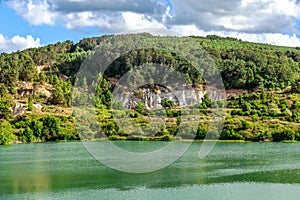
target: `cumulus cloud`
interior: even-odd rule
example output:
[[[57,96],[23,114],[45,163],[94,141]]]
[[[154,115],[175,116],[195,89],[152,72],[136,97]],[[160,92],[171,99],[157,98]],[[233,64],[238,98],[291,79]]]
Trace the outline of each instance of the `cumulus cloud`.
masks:
[[[207,31],[199,29],[194,25],[181,25],[179,26],[173,26],[171,29],[172,31],[180,33],[184,36],[199,36],[216,35],[224,37],[231,37],[243,40],[243,41],[247,41],[254,42],[271,44],[281,46],[300,47],[300,38],[297,37],[296,34],[271,33],[262,33],[258,34],[252,33],[246,33],[234,31]]]
[[[187,0],[183,1],[179,0],[174,0],[173,9],[174,17],[168,22],[175,25],[187,25],[194,24],[199,28],[205,30],[227,30],[251,33],[269,33],[288,32],[295,31],[295,25],[300,16],[300,4],[295,0],[229,0],[225,1],[213,0]]]
[[[206,35],[210,33],[221,35],[236,37],[246,40],[276,44],[281,45],[298,46],[299,39],[294,34],[300,34],[296,27],[300,22],[300,5],[299,0],[229,0],[225,1],[217,0],[25,0],[21,1],[17,0],[9,0],[7,5],[13,9],[32,25],[53,25],[57,23],[63,24],[67,29],[80,30],[89,27],[99,27],[100,32],[106,32],[115,33],[145,28],[158,28],[174,30],[187,35]]]
[[[135,14],[141,21],[140,23],[146,22],[148,24],[151,22],[157,22],[152,25],[157,25],[157,23],[165,20],[169,8],[164,0],[155,0],[157,1],[149,0],[96,0],[25,0],[21,2],[18,0],[9,0],[6,4],[11,8],[12,8],[20,15],[32,25],[42,25],[40,24],[52,25],[56,23],[63,23],[69,29],[80,29],[86,27],[96,26],[102,29],[114,32],[123,29],[122,31],[129,29],[128,25],[131,23],[127,21],[129,13]]]
[[[139,14],[130,12],[123,12],[122,14],[123,20],[124,18],[125,31],[135,30],[142,29],[158,28],[159,29],[166,29],[166,28],[163,24],[152,18],[148,16],[148,17],[143,14]]]
[[[10,53],[11,52],[19,50],[23,50],[29,48],[37,47],[41,46],[40,39],[38,38],[34,39],[31,35],[27,35],[26,37],[22,37],[18,35],[15,36],[11,38],[8,38],[0,34],[0,52]]]
[[[46,0],[41,1],[25,0],[27,1],[11,0],[7,2],[7,5],[15,10],[18,14],[22,15],[24,19],[25,19],[32,25],[40,25],[44,24],[49,25],[54,25],[56,16],[57,18],[57,13],[53,11],[50,6],[47,2]]]

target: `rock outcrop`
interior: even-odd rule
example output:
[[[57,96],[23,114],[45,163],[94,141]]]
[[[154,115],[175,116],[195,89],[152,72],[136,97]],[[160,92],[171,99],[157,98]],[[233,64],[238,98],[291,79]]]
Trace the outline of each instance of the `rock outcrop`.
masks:
[[[166,87],[155,85],[154,87],[146,86],[142,87],[137,90],[131,91],[127,89],[119,90],[117,91],[123,91],[120,93],[114,92],[114,97],[116,101],[123,102],[124,106],[129,109],[134,108],[140,103],[144,104],[146,110],[157,109],[163,108],[161,104],[162,100],[167,99],[174,101],[175,106],[183,107],[192,106],[202,102],[204,95],[208,93],[211,99],[218,100],[227,98],[225,92],[212,87],[207,88],[204,86],[193,88],[191,86],[185,85],[180,86],[176,86],[176,88]]]

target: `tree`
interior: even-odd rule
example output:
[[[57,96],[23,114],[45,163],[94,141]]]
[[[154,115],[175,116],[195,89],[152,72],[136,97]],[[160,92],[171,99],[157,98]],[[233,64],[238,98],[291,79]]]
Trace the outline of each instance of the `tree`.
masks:
[[[59,86],[58,85],[52,94],[51,101],[52,104],[56,105],[61,104],[65,104],[65,98],[62,88]]]
[[[30,129],[30,127],[26,127],[25,130],[21,131],[21,134],[19,134],[23,136],[23,140],[27,142],[32,142],[35,138],[33,130]]]
[[[136,107],[138,113],[139,112],[141,115],[143,112],[144,108],[144,104],[141,102],[140,101]]]
[[[34,120],[29,124],[30,129],[32,130],[35,137],[41,139],[43,131],[43,126],[42,122]]]
[[[11,124],[8,121],[2,120],[0,122],[0,145],[2,145],[11,144],[15,138]]]
[[[28,111],[32,111],[33,109],[33,96],[34,95],[30,94],[28,100]]]
[[[288,140],[291,141],[295,139],[295,132],[292,130],[288,128],[286,128],[282,131],[278,131],[272,134],[273,140],[275,142],[279,142],[284,140]]]
[[[48,115],[42,119],[43,125],[42,133],[42,137],[44,137],[44,140],[47,141],[55,141],[59,139],[60,131],[60,126],[58,120],[53,116]]]
[[[0,88],[0,118],[3,119],[7,119],[11,117],[11,108],[13,105],[13,99],[11,95],[9,93],[6,87],[7,86],[2,85]]]
[[[206,109],[211,107],[212,106],[212,102],[211,99],[210,99],[208,94],[205,94],[202,99],[202,103],[201,103],[199,108],[202,109]]]
[[[163,108],[168,109],[173,109],[173,108],[175,105],[174,101],[170,100],[166,98],[162,100],[161,104]]]
[[[291,91],[296,93],[300,93],[300,81],[296,81],[298,82],[295,82],[292,84]]]

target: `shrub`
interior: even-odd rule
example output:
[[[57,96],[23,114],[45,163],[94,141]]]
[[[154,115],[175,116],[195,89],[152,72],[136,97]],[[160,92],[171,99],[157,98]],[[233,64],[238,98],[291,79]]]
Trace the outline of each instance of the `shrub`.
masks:
[[[295,139],[295,132],[293,130],[289,129],[285,128],[287,129],[285,129],[281,132],[279,132],[279,131],[272,134],[273,141],[275,142],[279,142],[284,140],[288,140],[291,141]]]
[[[21,130],[19,133],[19,139],[25,142],[31,142],[35,140],[35,138],[33,130],[32,130],[28,127],[26,127],[25,130]]]
[[[243,116],[244,114],[245,113],[241,110],[232,110],[231,113],[231,115],[234,115],[232,116],[236,115]]]
[[[260,133],[257,137],[253,138],[253,141],[268,141],[272,139],[272,134],[268,131],[263,132],[265,133]]]
[[[221,134],[220,133],[220,138],[218,139],[223,140],[242,140],[243,138],[243,136],[237,133],[236,132],[235,134],[233,129],[229,129],[227,130],[223,130]]]
[[[242,120],[241,124],[242,122],[242,129],[245,130],[253,128],[253,124],[251,122],[244,120]]]
[[[160,141],[171,141],[175,138],[171,135],[164,135],[166,136],[162,136],[160,139]]]
[[[200,125],[199,124],[197,131],[195,139],[196,139],[200,140],[205,139],[207,132],[207,130],[203,127]]]
[[[207,106],[205,102],[200,103],[202,104],[198,104],[198,108],[201,109],[207,109]]]
[[[11,124],[7,121],[1,120],[0,123],[0,145],[2,145],[11,144],[15,138]]]
[[[285,104],[281,104],[280,103],[279,108],[284,109],[288,108],[287,107],[287,105]]]
[[[32,130],[34,135],[36,138],[40,138],[41,139],[43,129],[43,125],[42,122],[33,120],[29,125],[30,129]]]
[[[260,98],[260,96],[256,93],[255,93],[251,95],[251,99],[254,100],[259,100]]]
[[[60,128],[58,120],[53,116],[49,115],[42,119],[43,124],[42,133],[43,140],[48,141],[55,141],[61,139],[59,138],[60,132]]]
[[[295,140],[300,141],[300,133],[299,132],[295,134]]]
[[[175,102],[172,100],[170,100],[166,98],[162,100],[161,104],[163,108],[167,109],[171,109],[175,106]]]

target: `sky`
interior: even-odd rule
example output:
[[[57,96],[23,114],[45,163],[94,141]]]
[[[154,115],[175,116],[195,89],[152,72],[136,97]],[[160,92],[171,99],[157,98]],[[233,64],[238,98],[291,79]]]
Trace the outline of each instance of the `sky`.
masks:
[[[300,0],[180,0],[0,0],[0,53],[7,53],[28,48],[43,46],[48,44],[70,40],[77,42],[82,38],[153,28],[174,31],[186,36],[192,35],[197,36],[216,35],[233,37],[244,40],[285,46],[300,47]]]

